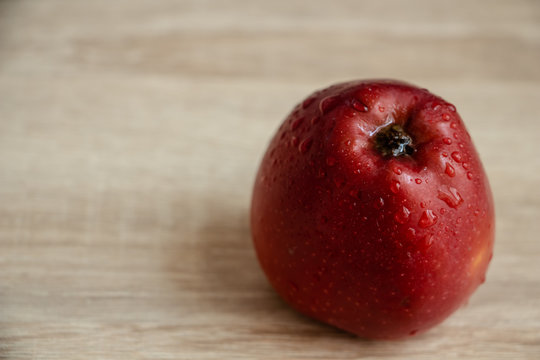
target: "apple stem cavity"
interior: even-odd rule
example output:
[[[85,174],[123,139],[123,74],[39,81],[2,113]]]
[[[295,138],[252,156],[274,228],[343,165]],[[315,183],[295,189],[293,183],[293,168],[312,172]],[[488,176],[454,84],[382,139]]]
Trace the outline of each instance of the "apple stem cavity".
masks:
[[[405,132],[402,126],[395,124],[391,124],[384,127],[377,132],[374,137],[375,149],[385,157],[390,157],[388,156],[396,157],[409,156],[413,154],[415,150],[411,136]]]

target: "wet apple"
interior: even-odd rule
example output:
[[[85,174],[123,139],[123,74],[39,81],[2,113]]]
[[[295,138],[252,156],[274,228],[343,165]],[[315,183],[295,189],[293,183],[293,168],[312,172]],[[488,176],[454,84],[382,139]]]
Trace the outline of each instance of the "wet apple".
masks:
[[[484,280],[494,243],[494,208],[489,184],[477,152],[462,120],[453,105],[423,89],[406,83],[389,80],[369,80],[343,83],[316,92],[295,107],[271,140],[257,173],[252,197],[251,230],[258,259],[272,286],[292,307],[311,317],[366,338],[392,339],[423,332],[441,322],[463,304]]]

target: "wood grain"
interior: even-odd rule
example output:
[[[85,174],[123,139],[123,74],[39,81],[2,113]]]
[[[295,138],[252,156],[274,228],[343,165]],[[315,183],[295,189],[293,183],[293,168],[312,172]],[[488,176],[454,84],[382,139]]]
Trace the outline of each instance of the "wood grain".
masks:
[[[540,158],[538,154],[540,102],[540,2],[536,1],[297,1],[118,1],[0,0],[0,359],[427,359],[442,358],[479,359],[540,359]],[[397,342],[369,342],[309,320],[289,309],[270,289],[257,263],[250,241],[248,222],[250,191],[256,169],[270,136],[293,105],[313,89],[349,78],[395,77],[417,83],[455,103],[468,126],[490,177],[497,208],[497,238],[494,258],[485,283],[466,306],[428,334]]]

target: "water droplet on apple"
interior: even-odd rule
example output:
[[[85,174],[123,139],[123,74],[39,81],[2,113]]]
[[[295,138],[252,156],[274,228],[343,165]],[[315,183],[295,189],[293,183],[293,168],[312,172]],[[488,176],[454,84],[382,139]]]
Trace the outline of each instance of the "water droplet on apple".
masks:
[[[416,178],[415,180],[416,184],[421,184],[422,182],[423,181],[419,178]]]
[[[447,187],[443,189],[439,189],[438,194],[438,198],[444,201],[449,207],[456,208],[463,203],[463,199],[461,195],[458,191],[458,190],[453,187],[449,186],[447,186]]]
[[[336,162],[336,159],[335,158],[331,156],[327,156],[326,160],[326,164],[329,166],[334,166]]]
[[[457,127],[457,123],[455,122],[451,122],[450,126],[452,129],[456,129]]]
[[[407,239],[412,240],[415,238],[416,234],[416,230],[413,228],[408,228],[406,234]]]
[[[352,108],[360,112],[367,112],[369,109],[364,103],[357,99],[353,99],[351,102],[351,104]]]
[[[427,234],[424,238],[424,243],[426,247],[427,248],[431,247],[433,243],[433,238],[434,238],[433,234]]]
[[[301,125],[304,120],[304,117],[299,117],[299,118],[293,121],[291,125],[291,130],[294,131]]]
[[[346,183],[345,179],[339,176],[337,176],[333,178],[333,180],[335,185],[338,189],[345,185]]]
[[[398,167],[394,167],[393,170],[394,173],[398,175],[402,174],[402,170]]]
[[[469,163],[465,162],[464,163],[463,161],[462,166],[465,170],[468,170],[470,166]]]
[[[446,121],[450,120],[450,115],[448,114],[443,114],[442,117],[443,120]]]
[[[405,224],[408,220],[410,215],[410,210],[404,206],[402,206],[402,208],[397,212],[396,213],[394,217],[397,222],[401,224]]]
[[[379,113],[380,112],[384,112],[385,111],[385,107],[383,106],[378,106]]]
[[[432,226],[437,222],[438,218],[436,214],[431,210],[424,210],[422,214],[418,223],[419,227],[426,228]]]
[[[455,106],[454,106],[450,104],[448,107],[448,108],[451,112],[455,112],[456,110]]]
[[[319,109],[322,115],[324,115],[328,113],[335,108],[338,104],[339,96],[330,96],[321,100],[320,104],[319,105]]]
[[[311,105],[316,99],[316,96],[311,96],[304,100],[302,104],[302,108],[305,109]]]
[[[439,211],[441,215],[444,215],[446,211],[446,209],[442,208],[441,207]]]
[[[448,153],[446,152],[442,152],[442,156],[444,157],[448,157]]]
[[[448,145],[452,144],[452,140],[450,138],[446,137],[444,139],[443,137],[443,142],[447,145]]]
[[[355,111],[351,108],[348,107],[343,109],[342,114],[344,118],[354,118],[352,117],[356,116],[357,112]]]
[[[360,199],[362,198],[362,194],[361,190],[351,190],[349,193],[351,196],[356,198]]]
[[[390,187],[390,189],[394,194],[398,193],[401,185],[399,181],[395,180],[392,180]]]
[[[453,151],[451,155],[454,160],[459,163],[460,162],[462,161],[462,157],[460,153],[456,151]]]
[[[313,140],[311,137],[308,137],[300,143],[299,147],[299,151],[302,153],[306,153],[310,148],[312,144]]]
[[[446,163],[445,173],[449,176],[452,177],[456,176],[455,175],[455,170],[453,166],[448,163]]]
[[[471,172],[467,172],[467,177],[470,181],[473,177],[473,174]]]
[[[289,281],[289,284],[291,288],[294,292],[298,291],[299,289],[298,285],[292,281]],[[290,251],[289,249],[289,253],[292,254]]]
[[[384,205],[384,199],[381,197],[380,197],[373,202],[373,207],[378,210],[382,208]]]
[[[299,142],[299,141],[298,137],[294,136],[291,139],[291,143],[293,147],[294,147],[298,146]]]
[[[421,208],[425,208],[426,206],[427,205],[423,202],[420,202],[420,206]]]

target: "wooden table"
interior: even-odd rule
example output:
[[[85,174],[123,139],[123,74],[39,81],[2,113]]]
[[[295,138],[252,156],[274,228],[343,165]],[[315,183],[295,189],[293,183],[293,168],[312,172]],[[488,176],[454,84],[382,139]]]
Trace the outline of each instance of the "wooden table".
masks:
[[[536,1],[289,1],[115,1],[5,0],[0,2],[0,359],[442,359],[540,359],[540,2]],[[428,334],[396,342],[368,342],[315,322],[293,312],[272,292],[255,259],[248,227],[250,193],[255,171],[270,137],[291,107],[311,90],[350,78],[393,77],[420,84],[456,104],[471,132],[491,180],[497,207],[497,242],[488,280],[466,306]]]

